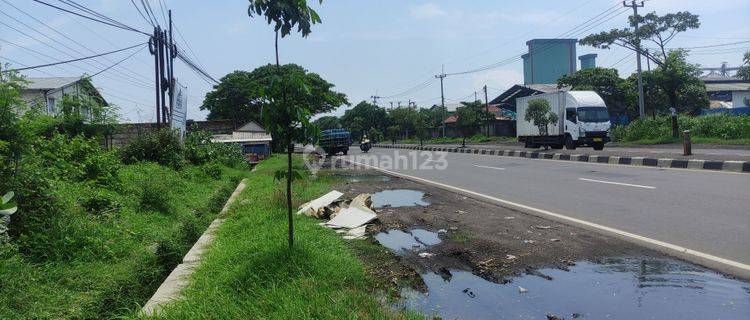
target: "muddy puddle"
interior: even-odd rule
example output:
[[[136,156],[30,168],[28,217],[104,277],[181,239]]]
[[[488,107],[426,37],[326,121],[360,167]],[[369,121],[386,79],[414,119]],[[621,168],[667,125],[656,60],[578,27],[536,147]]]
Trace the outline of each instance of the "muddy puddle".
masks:
[[[750,315],[750,284],[728,278],[700,267],[680,261],[656,258],[605,259],[600,263],[581,261],[567,271],[556,269],[540,269],[538,275],[526,275],[512,278],[509,284],[499,284],[487,281],[467,271],[452,270],[449,278],[433,273],[421,274],[427,289],[426,294],[412,289],[403,289],[401,307],[422,312],[428,316],[439,316],[444,319],[547,319],[549,314],[560,319],[747,319]],[[547,281],[546,276],[553,278]]]
[[[401,189],[396,189],[392,190],[384,190],[373,194],[372,196],[373,206],[377,208],[388,207],[426,206],[429,205],[429,201],[424,199],[425,193],[417,190]]]
[[[437,233],[421,229],[414,229],[406,231],[394,229],[379,233],[374,237],[380,244],[397,254],[406,252],[423,250],[429,246],[439,244],[441,241]]]

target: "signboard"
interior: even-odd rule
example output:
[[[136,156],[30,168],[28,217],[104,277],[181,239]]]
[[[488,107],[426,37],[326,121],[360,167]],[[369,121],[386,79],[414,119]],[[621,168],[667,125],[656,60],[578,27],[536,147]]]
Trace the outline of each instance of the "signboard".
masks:
[[[174,97],[170,122],[171,129],[175,129],[179,131],[180,137],[182,141],[186,132],[187,99],[187,88],[185,87],[175,80],[175,84],[174,89],[175,90]]]

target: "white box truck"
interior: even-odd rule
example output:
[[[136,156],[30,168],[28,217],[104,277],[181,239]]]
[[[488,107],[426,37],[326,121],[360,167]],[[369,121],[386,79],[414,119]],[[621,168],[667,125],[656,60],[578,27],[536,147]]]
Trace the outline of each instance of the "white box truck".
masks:
[[[606,142],[610,141],[608,134],[610,127],[609,113],[603,100],[595,91],[563,91],[516,98],[517,138],[528,148],[548,147],[560,150],[563,146],[567,149],[574,149],[579,146],[590,146],[597,150],[602,150]],[[540,134],[539,128],[532,123],[524,120],[529,101],[535,99],[542,99],[548,101],[552,112],[558,115],[558,123],[548,124],[548,135]]]

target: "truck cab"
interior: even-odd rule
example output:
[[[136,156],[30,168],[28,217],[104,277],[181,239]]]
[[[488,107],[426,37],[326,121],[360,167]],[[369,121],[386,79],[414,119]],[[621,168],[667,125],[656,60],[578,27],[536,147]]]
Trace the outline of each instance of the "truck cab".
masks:
[[[574,149],[578,146],[590,146],[597,150],[602,150],[605,143],[611,141],[608,136],[608,132],[611,127],[608,110],[602,99],[594,93],[595,97],[587,92],[574,92],[574,94],[566,96],[566,100],[565,107],[564,133],[571,138],[565,141],[566,148],[570,149]]]

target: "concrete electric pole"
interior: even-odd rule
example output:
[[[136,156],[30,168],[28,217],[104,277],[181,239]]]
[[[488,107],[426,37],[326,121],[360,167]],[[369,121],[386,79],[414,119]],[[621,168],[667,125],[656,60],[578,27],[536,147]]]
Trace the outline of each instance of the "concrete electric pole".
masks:
[[[444,69],[445,68],[441,69],[441,74],[437,75],[435,75],[435,77],[440,79],[441,95],[441,102],[442,112],[445,112],[445,108],[444,87],[444,79],[446,76],[445,72],[444,74]],[[442,134],[443,137],[445,137],[445,125],[443,121],[445,120],[445,114],[443,114],[441,122]]]
[[[640,39],[636,37],[636,47],[637,69],[637,76],[639,99],[638,97],[639,109],[639,115],[641,118],[645,117],[644,97],[643,88],[642,76],[641,55]],[[637,19],[638,15],[637,9],[640,7],[644,7],[644,3],[642,0],[639,5],[635,0],[631,0],[629,5],[626,1],[623,1],[623,6],[632,8],[634,13],[635,21],[634,29],[636,35],[638,34],[639,23]]]

